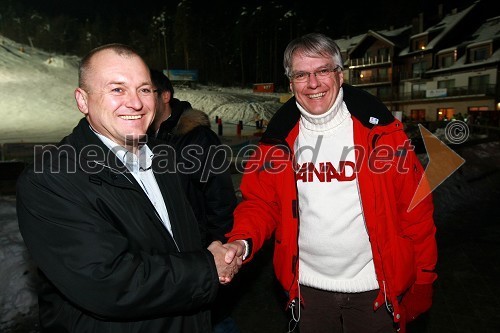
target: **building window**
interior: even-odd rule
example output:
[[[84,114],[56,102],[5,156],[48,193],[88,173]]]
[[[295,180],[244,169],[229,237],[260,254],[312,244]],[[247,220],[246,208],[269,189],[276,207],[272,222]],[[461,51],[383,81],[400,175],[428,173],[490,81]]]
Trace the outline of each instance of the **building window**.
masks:
[[[492,112],[487,106],[471,106],[467,108],[468,112],[466,121],[470,124],[481,125],[495,124],[495,126],[499,123],[498,114],[496,111]]]
[[[415,121],[419,122],[421,121],[425,121],[425,109],[412,109],[410,112],[410,117],[411,121]]]
[[[374,58],[373,51],[374,50],[367,50],[364,55],[364,59],[366,63],[371,63],[373,58]]]
[[[449,90],[447,91],[451,91],[455,86],[455,80],[453,79],[449,79],[451,80],[444,80],[438,81],[438,89],[443,89],[445,88]]]
[[[379,81],[388,81],[389,79],[388,68],[379,68],[378,71]]]
[[[393,99],[392,98],[392,93],[393,91],[391,87],[389,86],[385,86],[383,87],[379,87],[378,90],[378,96],[380,99],[385,101]]]
[[[489,80],[489,75],[479,75],[477,76],[469,77],[469,92],[472,94],[485,94],[487,91]]]
[[[436,120],[439,121],[448,121],[452,119],[454,115],[454,108],[438,108],[437,111],[437,115]]]
[[[413,47],[412,51],[414,51],[425,50],[426,46],[426,37],[421,37],[423,38],[414,39],[412,42],[412,47]]]
[[[425,61],[419,61],[419,62],[412,64],[412,68],[413,78],[418,78],[422,76],[425,72],[426,66],[427,66],[427,62]]]
[[[377,50],[377,52],[378,56],[381,62],[385,62],[389,61],[389,48],[381,48]]]
[[[359,73],[359,77],[358,79],[360,84],[365,84],[373,82],[375,78],[374,79],[373,71],[371,70],[361,70]]]
[[[476,62],[483,61],[489,58],[490,53],[490,49],[488,45],[483,46],[470,49],[470,61],[472,62]]]
[[[490,109],[486,106],[470,106],[472,107],[468,107],[468,111],[470,112],[483,111],[487,111]]]
[[[412,87],[412,99],[414,99],[425,98],[426,92],[426,84],[424,83],[419,83],[417,84],[413,84]]]
[[[440,68],[446,68],[452,66],[455,62],[456,57],[456,53],[448,53],[439,56],[439,64]]]

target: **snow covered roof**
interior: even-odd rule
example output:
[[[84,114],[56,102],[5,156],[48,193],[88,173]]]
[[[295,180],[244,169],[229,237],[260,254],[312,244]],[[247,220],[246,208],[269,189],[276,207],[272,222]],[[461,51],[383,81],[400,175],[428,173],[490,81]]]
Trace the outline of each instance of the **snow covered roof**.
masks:
[[[429,73],[436,73],[462,68],[475,67],[479,64],[483,66],[500,62],[500,49],[495,42],[500,40],[500,15],[486,20],[472,35],[471,39],[470,39],[461,43],[461,44],[445,50],[441,50],[438,54],[450,50],[454,50],[460,48],[464,48],[468,49],[486,44],[491,43],[493,47],[498,47],[492,51],[492,55],[488,58],[480,62],[466,63],[467,57],[467,51],[451,66],[446,68],[426,71]]]
[[[410,39],[420,37],[427,35],[431,37],[426,46],[426,50],[432,50],[462,19],[467,16],[478,3],[478,0],[475,3],[463,10],[458,12],[453,12],[445,16],[440,22],[433,26],[432,26],[422,33],[417,34],[410,37]],[[410,45],[409,45],[399,53],[399,56],[404,56],[416,52],[420,52],[420,50],[416,51],[410,51]]]
[[[361,43],[369,37],[373,37],[382,40],[391,45],[399,45],[402,41],[401,36],[407,37],[406,33],[407,33],[411,30],[411,26],[407,25],[399,28],[393,29],[388,29],[373,31],[375,30],[370,30],[366,33],[362,34],[349,38],[336,39],[335,41],[341,50],[342,54],[348,54],[353,50]]]
[[[487,21],[472,34],[473,39],[468,42],[471,44],[473,44],[491,40],[496,40],[500,39],[500,16],[496,16],[487,20]]]
[[[339,47],[342,53],[346,53],[348,52],[358,44],[366,35],[366,33],[361,34],[356,36],[338,39],[334,40]]]

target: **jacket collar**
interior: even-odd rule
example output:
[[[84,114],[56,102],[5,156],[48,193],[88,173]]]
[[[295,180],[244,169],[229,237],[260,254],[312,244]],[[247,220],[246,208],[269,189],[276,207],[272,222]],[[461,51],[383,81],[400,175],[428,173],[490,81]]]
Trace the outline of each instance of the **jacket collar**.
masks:
[[[87,120],[82,118],[71,134],[61,141],[59,145],[67,145],[74,147],[76,155],[76,161],[81,169],[93,176],[98,174],[102,177],[106,177],[107,181],[122,186],[139,186],[120,158],[115,155],[98,137],[91,128]],[[162,142],[148,138],[148,146],[154,154],[152,158],[152,169],[156,171],[166,168],[161,163],[172,165],[173,154],[168,151],[153,148]],[[164,159],[169,159],[167,164]]]
[[[62,141],[62,144],[67,143],[75,147],[78,158],[83,167],[84,166],[92,168],[93,164],[97,164],[108,168],[112,171],[119,173],[127,172],[127,169],[117,156],[110,150],[102,140],[101,141],[90,127],[90,125],[86,118],[82,118],[71,134],[67,138]]]
[[[365,127],[370,129],[377,125],[387,125],[395,119],[392,114],[382,102],[378,98],[363,90],[347,84],[342,85],[344,100],[351,115],[359,121]],[[262,137],[261,142],[272,143],[280,143],[285,140],[300,118],[300,112],[296,104],[296,98],[292,97],[276,112],[270,121],[266,131]]]

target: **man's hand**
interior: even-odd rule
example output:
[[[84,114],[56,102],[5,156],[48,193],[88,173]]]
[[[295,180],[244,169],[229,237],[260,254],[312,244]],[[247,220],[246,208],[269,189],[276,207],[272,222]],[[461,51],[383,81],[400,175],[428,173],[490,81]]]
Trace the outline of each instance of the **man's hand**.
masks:
[[[245,246],[244,242],[240,240],[237,240],[230,243],[227,243],[223,245],[223,246],[229,250],[226,254],[226,258],[225,259],[226,263],[230,263],[231,262],[236,258],[241,260],[241,261],[238,266],[241,266],[243,257],[245,253]]]
[[[209,245],[208,250],[213,254],[219,278],[220,284],[226,284],[230,282],[238,271],[242,264],[242,258],[244,250],[244,247],[238,246],[232,243],[223,245],[220,241],[214,241]]]

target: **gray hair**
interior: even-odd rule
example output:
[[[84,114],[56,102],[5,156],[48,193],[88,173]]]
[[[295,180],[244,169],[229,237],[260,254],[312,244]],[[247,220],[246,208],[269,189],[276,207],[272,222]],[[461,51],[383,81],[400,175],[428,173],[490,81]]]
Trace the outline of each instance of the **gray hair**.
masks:
[[[310,33],[292,40],[285,49],[283,64],[285,70],[285,74],[288,78],[292,72],[292,61],[293,57],[297,52],[309,57],[331,57],[335,66],[340,66],[343,70],[343,62],[340,49],[333,39],[319,33]]]

